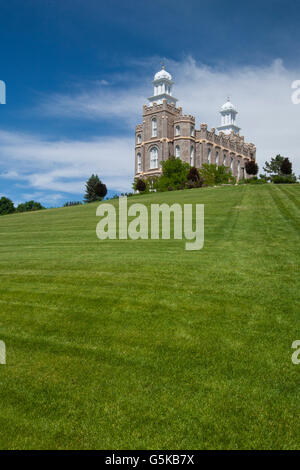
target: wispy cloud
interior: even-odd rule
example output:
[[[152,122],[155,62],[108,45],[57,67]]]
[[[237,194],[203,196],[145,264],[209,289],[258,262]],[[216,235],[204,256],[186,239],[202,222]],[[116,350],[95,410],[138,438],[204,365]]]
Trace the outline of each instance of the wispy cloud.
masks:
[[[69,140],[65,141],[52,141],[43,139],[38,136],[5,132],[0,132],[0,177],[11,179],[28,189],[79,194],[83,192],[86,179],[93,173],[98,173],[110,190],[129,190],[132,178],[134,161],[131,153],[135,141],[131,138],[96,138],[86,141]]]
[[[24,193],[33,193],[37,191],[52,193],[54,198],[62,195],[83,193],[84,183],[92,172],[98,173],[110,189],[115,190],[126,191],[130,189],[134,170],[134,128],[136,123],[142,122],[142,106],[152,92],[151,76],[149,77],[149,62],[136,65],[131,75],[127,71],[123,84],[120,76],[112,78],[110,82],[91,83],[79,92],[74,89],[74,93],[50,95],[40,103],[39,112],[44,116],[59,116],[66,119],[101,120],[110,122],[110,133],[114,133],[114,125],[122,122],[127,128],[127,135],[120,137],[115,130],[115,136],[96,136],[90,140],[70,139],[60,140],[35,134],[0,131],[0,169],[1,177],[16,182],[24,188]],[[256,144],[258,161],[261,169],[265,160],[279,153],[291,158],[296,174],[300,173],[299,127],[300,121],[300,105],[293,105],[291,101],[291,85],[293,81],[300,78],[300,70],[287,69],[280,60],[263,67],[239,67],[235,66],[209,67],[197,63],[190,57],[181,62],[166,62],[166,66],[175,78],[174,93],[183,109],[183,113],[195,115],[197,127],[202,122],[207,122],[210,127],[217,127],[219,123],[219,109],[228,94],[239,111],[238,120],[246,139]],[[135,71],[138,66],[138,77]]]
[[[140,87],[132,89],[126,87],[121,89],[117,89],[109,86],[109,82],[105,84],[93,84],[92,89],[73,94],[54,94],[43,99],[39,106],[38,111],[44,115],[53,116],[57,116],[74,119],[103,120],[117,120],[118,124],[122,124],[129,128],[134,127],[140,113],[143,104],[145,103],[147,95],[145,97],[146,87]]]
[[[287,69],[279,59],[262,67],[251,66],[241,67],[231,65],[211,67],[196,63],[191,56],[180,62],[166,61],[167,68],[174,75],[175,81],[174,93],[178,99],[184,113],[196,115],[197,125],[205,121],[212,127],[218,127],[220,120],[218,110],[229,94],[239,111],[238,119],[247,140],[256,144],[258,160],[261,166],[270,156],[281,153],[291,158],[297,171],[300,171],[299,162],[299,138],[300,106],[293,105],[291,101],[291,84],[296,78],[300,79],[300,69]],[[149,77],[149,63],[153,64],[153,60],[140,63],[133,63],[138,72],[138,81],[136,71],[132,70],[132,80],[126,72],[126,86],[122,86],[119,76],[118,88],[98,86],[80,93],[71,95],[54,95],[47,98],[41,105],[44,113],[75,118],[117,120],[124,123],[134,133],[134,125],[141,121],[142,105],[152,93],[151,77]],[[144,76],[140,71],[144,69]]]

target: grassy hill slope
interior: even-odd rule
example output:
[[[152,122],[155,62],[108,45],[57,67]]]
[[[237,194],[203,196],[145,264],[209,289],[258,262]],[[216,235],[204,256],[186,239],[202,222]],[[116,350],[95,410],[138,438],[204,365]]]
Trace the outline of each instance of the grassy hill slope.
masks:
[[[205,245],[201,251],[184,251],[184,241],[149,240],[101,241],[96,238],[96,204],[0,217],[0,337],[7,345],[7,365],[0,365],[0,448],[51,448],[188,449],[269,448],[292,449],[299,448],[300,365],[291,364],[292,342],[300,337],[299,306],[299,244],[300,186],[257,186],[223,187],[165,193],[131,198],[127,202],[160,203],[205,203]]]

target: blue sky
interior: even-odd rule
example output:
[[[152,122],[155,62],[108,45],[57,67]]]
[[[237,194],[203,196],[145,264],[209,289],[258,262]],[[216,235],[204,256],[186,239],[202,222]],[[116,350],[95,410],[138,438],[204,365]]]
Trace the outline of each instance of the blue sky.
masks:
[[[130,190],[133,177],[134,126],[141,120],[141,106],[152,93],[152,78],[163,60],[175,79],[174,92],[185,112],[195,114],[197,127],[203,121],[214,127],[218,124],[218,110],[229,92],[240,113],[239,119],[246,137],[257,145],[259,164],[272,155],[281,152],[292,159],[295,169],[299,168],[298,137],[300,106],[291,105],[291,82],[300,78],[299,50],[300,30],[299,25],[300,1],[211,1],[187,0],[183,3],[166,0],[141,1],[47,0],[11,0],[0,3],[1,26],[0,35],[1,58],[0,79],[5,81],[7,89],[7,103],[0,106],[0,196],[5,195],[13,199],[16,203],[33,198],[49,206],[61,205],[65,201],[82,199],[84,182],[91,173],[97,172],[112,192]]]

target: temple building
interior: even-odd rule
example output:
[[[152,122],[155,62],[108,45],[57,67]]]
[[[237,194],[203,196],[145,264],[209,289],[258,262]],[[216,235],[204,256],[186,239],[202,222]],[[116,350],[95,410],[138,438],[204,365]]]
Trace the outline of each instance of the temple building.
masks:
[[[235,121],[238,113],[228,97],[226,103],[220,108],[221,123],[219,127],[208,130],[206,123],[200,124],[200,129],[195,128],[195,117],[191,115],[183,115],[181,107],[176,107],[177,100],[172,94],[173,83],[172,76],[163,68],[155,74],[153,83],[154,87],[153,96],[148,98],[149,104],[143,106],[143,123],[136,126],[135,167],[135,177],[141,177],[145,178],[161,174],[161,162],[166,160],[171,156],[179,157],[184,161],[197,168],[201,168],[202,164],[207,163],[226,166],[230,168],[233,175],[238,179],[248,177],[245,168],[246,162],[251,159],[256,160],[256,148],[254,144],[245,142],[244,137],[240,135],[240,129]]]

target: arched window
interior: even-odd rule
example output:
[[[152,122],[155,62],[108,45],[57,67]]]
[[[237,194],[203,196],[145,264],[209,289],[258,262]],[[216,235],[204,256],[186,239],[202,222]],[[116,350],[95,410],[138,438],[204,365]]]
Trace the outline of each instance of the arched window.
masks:
[[[158,119],[154,118],[152,120],[152,137],[157,137],[157,120]]]
[[[190,135],[193,137],[195,134],[195,129],[193,125],[191,125],[190,131]]]
[[[230,168],[232,171],[233,167],[233,159],[231,156],[230,163]]]
[[[178,136],[180,135],[180,126],[178,125],[176,125],[175,130],[175,135]]]
[[[223,156],[223,165],[226,166],[226,158],[227,158],[225,153]]]
[[[216,154],[216,158],[215,163],[218,168],[219,160],[219,153],[217,150]]]
[[[190,165],[193,166],[194,166],[194,147],[192,144],[190,151]]]
[[[208,164],[212,163],[211,162],[211,150],[212,149],[208,148]]]
[[[139,152],[137,155],[137,171],[139,174],[142,170],[142,160],[141,155]]]
[[[239,180],[240,176],[240,162],[238,159],[237,166],[237,177]]]
[[[158,151],[157,147],[152,147],[150,151],[150,169],[158,168]]]
[[[180,146],[178,145],[176,145],[175,150],[175,154],[176,158],[180,158]]]
[[[138,134],[137,137],[137,143],[140,144],[141,142],[141,134]]]

